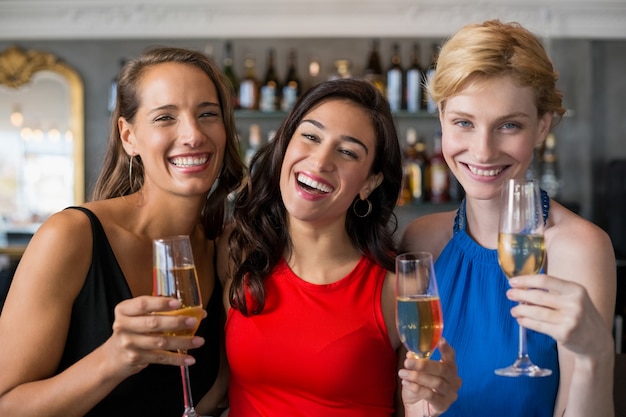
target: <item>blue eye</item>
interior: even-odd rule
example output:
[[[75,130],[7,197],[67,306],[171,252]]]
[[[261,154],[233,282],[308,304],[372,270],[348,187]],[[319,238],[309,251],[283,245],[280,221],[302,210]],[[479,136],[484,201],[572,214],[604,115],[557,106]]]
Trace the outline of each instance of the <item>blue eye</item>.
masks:
[[[519,125],[516,123],[511,122],[507,122],[502,125],[503,128],[508,130],[513,129],[519,128]]]

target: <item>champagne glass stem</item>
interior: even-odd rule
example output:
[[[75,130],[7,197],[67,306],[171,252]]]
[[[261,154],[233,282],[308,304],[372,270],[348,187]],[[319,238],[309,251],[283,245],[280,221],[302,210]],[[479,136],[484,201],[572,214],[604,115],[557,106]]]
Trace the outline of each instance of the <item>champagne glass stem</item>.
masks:
[[[192,394],[191,391],[189,375],[188,366],[180,366],[181,372],[183,388],[184,402],[185,411],[184,409],[183,417],[197,417],[196,412],[193,406]]]
[[[527,335],[526,328],[521,325],[518,325],[519,329],[519,335],[518,356],[518,360],[520,367],[524,364],[529,362],[529,357],[527,349]]]

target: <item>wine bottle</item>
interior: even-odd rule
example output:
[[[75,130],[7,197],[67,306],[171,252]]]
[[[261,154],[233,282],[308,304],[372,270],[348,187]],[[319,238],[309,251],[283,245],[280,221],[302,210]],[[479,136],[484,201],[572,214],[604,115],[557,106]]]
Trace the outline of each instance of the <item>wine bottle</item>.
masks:
[[[224,57],[223,62],[223,72],[229,83],[229,86],[231,93],[233,107],[236,109],[240,108],[239,103],[239,98],[238,94],[239,88],[239,83],[238,79],[234,70],[233,59],[232,45],[230,41],[227,41],[225,45]]]
[[[286,79],[282,91],[281,110],[288,111],[292,108],[301,93],[301,82],[298,74],[296,52],[293,48],[289,53],[289,61]]]
[[[420,47],[418,43],[413,44],[413,50],[411,64],[406,73],[406,108],[408,112],[416,113],[425,109],[424,97],[423,94],[424,72],[420,64]]]
[[[430,178],[430,201],[434,203],[441,203],[449,201],[449,188],[450,186],[449,169],[442,153],[441,132],[436,132],[433,142],[433,153],[430,158],[430,170],[429,174]]]
[[[426,145],[421,137],[419,138],[413,139],[415,151],[413,161],[411,173],[411,184],[412,200],[414,204],[421,204],[427,200],[427,182],[429,179],[428,174],[428,169],[429,163],[426,151]],[[417,131],[413,134],[417,137]]]
[[[367,63],[364,73],[364,78],[368,80],[374,84],[384,95],[385,92],[385,86],[384,79],[379,52],[378,53],[379,41],[377,40],[373,40]]]
[[[108,110],[112,113],[115,109],[116,104],[117,100],[117,86],[118,82],[119,72],[118,72],[112,80],[109,89],[108,106]],[[124,58],[119,61],[119,70],[125,65],[126,61]]]
[[[541,179],[540,177],[541,188],[545,190],[551,198],[556,198],[559,196],[560,184],[559,174],[557,162],[556,145],[556,136],[551,132],[546,138],[542,154],[541,155]]]
[[[435,42],[432,46],[431,62],[428,68],[425,72],[426,83],[429,84],[434,77],[436,69],[436,64],[438,53],[439,46]],[[426,104],[426,110],[430,113],[437,113],[438,109],[437,104],[428,93],[426,89],[424,89],[424,101]]]
[[[250,162],[252,158],[260,147],[262,141],[260,125],[256,124],[251,124],[249,128],[248,145],[245,154],[245,163],[246,167],[250,167]]]
[[[279,93],[279,83],[275,68],[275,52],[273,48],[268,49],[268,56],[267,60],[265,78],[263,83],[260,88],[260,97],[259,110],[267,112],[275,111],[277,108]]]
[[[406,135],[406,145],[403,150],[403,175],[400,195],[397,201],[397,206],[403,206],[412,202],[412,174],[415,152],[414,144],[415,145],[416,132],[414,128],[408,128]]]
[[[386,88],[387,98],[392,112],[397,112],[403,109],[404,77],[403,69],[401,65],[400,49],[398,44],[394,42],[390,66],[387,71],[386,78]]]
[[[350,68],[351,61],[345,59],[340,59],[335,61],[335,66],[336,70],[335,73],[331,74],[328,79],[331,80],[352,78],[352,74]]]
[[[239,89],[239,104],[242,109],[253,110],[258,109],[258,81],[256,75],[256,63],[254,57],[248,56],[244,59],[245,75],[240,84]]]

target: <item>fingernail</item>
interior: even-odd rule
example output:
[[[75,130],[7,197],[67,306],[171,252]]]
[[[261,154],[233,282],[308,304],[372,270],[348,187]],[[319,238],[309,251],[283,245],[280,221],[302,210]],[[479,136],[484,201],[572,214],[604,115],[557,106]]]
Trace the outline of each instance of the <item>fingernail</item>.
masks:
[[[185,357],[184,361],[185,365],[192,365],[196,363],[196,361],[194,357],[188,356],[189,357]]]
[[[403,369],[398,372],[398,376],[401,378],[405,378],[409,376],[408,371],[407,371]]]
[[[190,317],[185,320],[185,325],[190,328],[192,328],[196,326],[197,324],[197,318],[193,317]]]
[[[511,286],[518,284],[519,280],[518,278],[514,277],[509,280],[510,285],[513,285]]]
[[[191,340],[192,343],[194,347],[198,347],[203,345],[205,342],[204,338],[198,336],[194,336]]]
[[[170,307],[175,309],[180,308],[182,304],[180,300],[172,298],[173,299],[170,299],[168,304],[169,306]]]

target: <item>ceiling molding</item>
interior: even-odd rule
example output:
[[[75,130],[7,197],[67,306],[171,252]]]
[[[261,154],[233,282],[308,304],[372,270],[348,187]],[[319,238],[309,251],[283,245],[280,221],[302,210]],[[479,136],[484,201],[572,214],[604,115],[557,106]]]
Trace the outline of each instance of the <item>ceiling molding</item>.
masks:
[[[506,21],[518,21],[540,36],[557,38],[626,39],[626,0],[553,0],[549,2],[536,0],[386,0],[263,0],[11,0],[1,0],[0,5],[0,40],[55,39],[223,38],[280,37],[447,37],[465,24],[496,18]]]

